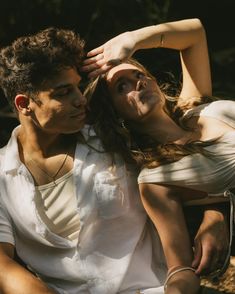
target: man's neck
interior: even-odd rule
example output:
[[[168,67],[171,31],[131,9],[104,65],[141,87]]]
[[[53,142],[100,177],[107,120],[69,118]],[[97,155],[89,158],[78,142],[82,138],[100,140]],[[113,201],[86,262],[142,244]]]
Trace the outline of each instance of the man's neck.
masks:
[[[18,136],[18,141],[19,153],[21,161],[23,162],[30,172],[34,179],[35,185],[43,185],[52,182],[56,183],[54,182],[59,178],[71,170],[72,170],[73,166],[74,155],[76,143],[75,134],[65,135],[61,134],[57,136],[49,134],[40,134],[33,132],[30,134],[29,130],[21,126]]]
[[[28,127],[22,126],[21,127],[18,134],[18,142],[24,152],[30,154],[38,154],[38,156],[46,158],[67,150],[74,140],[75,135],[71,134],[72,135],[60,134],[53,134],[44,132],[40,130],[35,131]]]

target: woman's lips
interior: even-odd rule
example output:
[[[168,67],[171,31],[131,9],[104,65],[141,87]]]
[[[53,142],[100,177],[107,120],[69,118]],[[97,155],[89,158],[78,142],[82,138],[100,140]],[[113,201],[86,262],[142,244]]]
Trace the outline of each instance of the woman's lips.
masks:
[[[142,103],[146,102],[153,94],[153,91],[149,90],[145,90],[141,92],[139,98]]]

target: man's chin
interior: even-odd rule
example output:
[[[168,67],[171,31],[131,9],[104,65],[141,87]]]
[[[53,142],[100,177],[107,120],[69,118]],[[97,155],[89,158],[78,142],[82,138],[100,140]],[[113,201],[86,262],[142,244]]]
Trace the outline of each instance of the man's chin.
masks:
[[[63,133],[66,134],[73,134],[78,133],[82,130],[85,125],[86,122],[85,121],[81,123],[75,127],[70,129],[65,130]]]

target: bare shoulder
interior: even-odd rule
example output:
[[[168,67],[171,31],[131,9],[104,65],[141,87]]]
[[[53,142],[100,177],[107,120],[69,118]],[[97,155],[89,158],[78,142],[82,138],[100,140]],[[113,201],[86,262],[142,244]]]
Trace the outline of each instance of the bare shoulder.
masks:
[[[195,140],[202,140],[200,141],[212,140],[220,137],[227,133],[235,130],[235,128],[225,122],[220,120],[216,118],[204,116],[194,116],[189,119],[187,123],[187,126],[191,128],[195,131]]]
[[[222,136],[226,133],[235,130],[235,121],[234,117],[235,109],[235,102],[230,100],[219,100],[208,104],[203,104],[199,106],[192,109],[184,116],[183,121],[186,126],[194,130],[197,137],[194,139],[203,141],[207,140],[211,140]]]

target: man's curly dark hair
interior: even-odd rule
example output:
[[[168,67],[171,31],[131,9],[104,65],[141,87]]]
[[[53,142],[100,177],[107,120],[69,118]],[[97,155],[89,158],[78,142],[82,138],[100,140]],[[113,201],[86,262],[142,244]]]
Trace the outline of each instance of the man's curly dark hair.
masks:
[[[50,27],[34,35],[19,38],[12,43],[13,44],[0,50],[0,84],[11,106],[14,106],[14,99],[17,94],[36,94],[41,88],[44,82],[52,77],[61,70],[68,67],[76,68],[78,72],[84,55],[84,42],[79,35],[70,30],[60,29]]]

